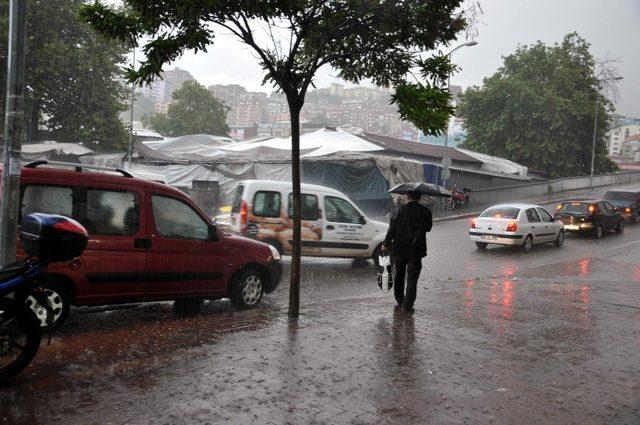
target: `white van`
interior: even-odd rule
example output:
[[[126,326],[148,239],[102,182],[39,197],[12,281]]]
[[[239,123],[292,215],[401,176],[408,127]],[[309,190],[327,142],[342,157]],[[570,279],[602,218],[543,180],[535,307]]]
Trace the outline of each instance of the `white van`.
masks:
[[[347,196],[336,190],[326,187],[302,183],[301,187],[302,255],[309,256],[365,259],[378,257],[378,251],[386,235],[388,224],[369,219]],[[291,254],[292,248],[293,218],[292,184],[288,182],[259,180],[241,181],[237,188],[231,212],[230,225],[232,232],[253,238],[272,245],[282,254]]]

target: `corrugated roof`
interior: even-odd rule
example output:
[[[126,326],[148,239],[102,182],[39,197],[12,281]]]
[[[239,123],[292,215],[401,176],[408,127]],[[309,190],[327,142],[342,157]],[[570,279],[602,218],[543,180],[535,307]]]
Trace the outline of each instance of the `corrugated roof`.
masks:
[[[358,136],[387,150],[395,152],[434,158],[443,158],[444,152],[444,147],[440,146],[403,140],[391,137],[378,135],[370,133],[365,133]],[[478,164],[482,164],[482,161],[476,159],[453,148],[448,148],[448,156],[454,161]]]

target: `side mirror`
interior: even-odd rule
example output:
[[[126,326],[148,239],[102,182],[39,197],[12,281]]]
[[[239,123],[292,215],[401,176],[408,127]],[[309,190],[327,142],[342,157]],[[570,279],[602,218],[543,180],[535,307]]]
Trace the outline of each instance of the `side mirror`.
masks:
[[[213,242],[216,242],[220,240],[220,238],[217,227],[216,226],[212,224],[213,225],[209,225],[209,240]]]
[[[366,224],[366,219],[364,215],[360,215],[359,219],[359,223],[362,224]]]

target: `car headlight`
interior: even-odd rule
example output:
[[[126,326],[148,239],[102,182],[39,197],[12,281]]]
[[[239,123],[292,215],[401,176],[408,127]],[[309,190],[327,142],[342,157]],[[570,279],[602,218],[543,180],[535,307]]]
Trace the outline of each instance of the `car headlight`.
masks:
[[[280,260],[281,258],[280,254],[276,247],[272,246],[274,245],[269,245],[269,248],[271,252],[273,258],[277,260]]]

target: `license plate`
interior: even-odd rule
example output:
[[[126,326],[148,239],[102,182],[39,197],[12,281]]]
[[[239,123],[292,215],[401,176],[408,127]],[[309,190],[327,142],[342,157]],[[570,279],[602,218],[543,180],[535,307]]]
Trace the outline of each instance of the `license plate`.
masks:
[[[499,239],[498,238],[497,236],[487,235],[482,235],[482,239],[485,240],[490,240],[494,241]]]
[[[579,230],[579,226],[577,225],[564,225],[565,229],[570,230]]]

